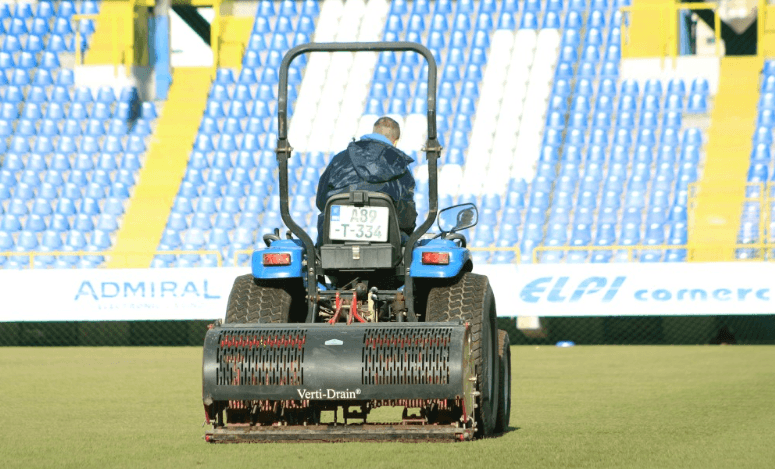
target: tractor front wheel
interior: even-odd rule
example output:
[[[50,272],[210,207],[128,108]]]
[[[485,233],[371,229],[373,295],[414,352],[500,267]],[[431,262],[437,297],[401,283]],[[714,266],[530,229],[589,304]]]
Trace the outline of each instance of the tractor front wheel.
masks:
[[[250,273],[236,278],[229,296],[225,323],[286,323],[291,322],[291,315],[292,297],[287,288],[280,284],[271,286],[267,284],[260,284]]]

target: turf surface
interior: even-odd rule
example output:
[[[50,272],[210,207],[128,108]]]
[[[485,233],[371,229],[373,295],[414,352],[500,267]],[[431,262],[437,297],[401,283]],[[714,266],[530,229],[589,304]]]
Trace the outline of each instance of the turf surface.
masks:
[[[468,443],[396,443],[207,445],[203,440],[201,392],[201,351],[197,348],[0,348],[0,393],[3,397],[4,426],[0,440],[0,456],[4,467],[246,467],[369,467],[595,467],[774,467],[775,459],[775,346],[762,346],[628,347],[514,347],[512,429],[501,437]]]

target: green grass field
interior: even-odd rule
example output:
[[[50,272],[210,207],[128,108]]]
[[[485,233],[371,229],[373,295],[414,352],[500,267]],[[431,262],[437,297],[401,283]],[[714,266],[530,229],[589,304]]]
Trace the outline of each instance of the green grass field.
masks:
[[[512,429],[501,437],[467,443],[396,443],[207,445],[203,440],[200,369],[202,352],[197,348],[0,348],[0,393],[3,397],[3,429],[0,440],[2,467],[249,467],[429,467],[735,467],[775,467],[775,346],[624,347],[514,347]]]

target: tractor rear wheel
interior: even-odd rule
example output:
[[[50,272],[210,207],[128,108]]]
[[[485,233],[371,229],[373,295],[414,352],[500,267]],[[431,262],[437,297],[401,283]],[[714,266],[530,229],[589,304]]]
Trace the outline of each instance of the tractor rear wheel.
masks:
[[[482,275],[466,272],[450,283],[432,288],[428,295],[426,314],[426,322],[445,322],[462,320],[470,324],[472,341],[472,352],[476,370],[478,396],[477,401],[477,435],[488,436],[495,432],[499,392],[498,380],[499,374],[495,299],[487,277]]]
[[[510,340],[507,332],[503,330],[498,330],[499,371],[499,376],[500,390],[497,416],[496,420],[495,431],[501,433],[507,429],[510,421],[511,403],[511,365]]]
[[[229,296],[225,323],[289,323],[292,299],[288,291],[280,286],[272,287],[258,283],[251,273],[236,278]]]

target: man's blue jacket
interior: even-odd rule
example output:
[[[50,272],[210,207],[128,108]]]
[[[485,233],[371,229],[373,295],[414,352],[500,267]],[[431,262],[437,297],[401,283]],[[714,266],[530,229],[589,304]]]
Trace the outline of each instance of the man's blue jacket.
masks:
[[[393,199],[397,212],[400,230],[407,235],[411,234],[415,228],[417,215],[414,199],[415,181],[409,166],[414,160],[403,152],[392,145],[387,138],[379,134],[369,134],[349,144],[347,149],[334,156],[320,179],[317,192],[316,204],[321,213],[318,218],[318,240],[322,239],[324,217],[323,214],[327,200],[334,195],[355,190],[365,190],[385,193]]]

